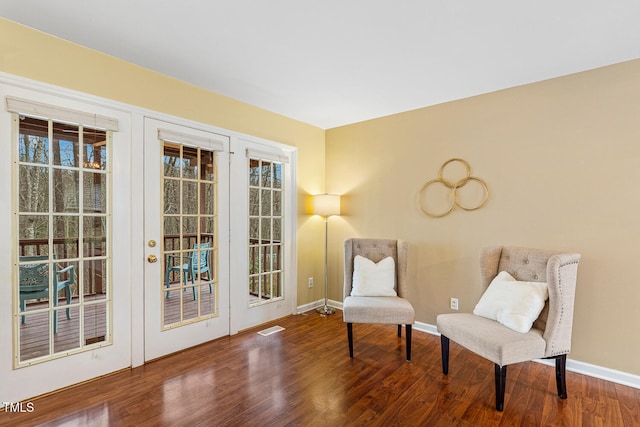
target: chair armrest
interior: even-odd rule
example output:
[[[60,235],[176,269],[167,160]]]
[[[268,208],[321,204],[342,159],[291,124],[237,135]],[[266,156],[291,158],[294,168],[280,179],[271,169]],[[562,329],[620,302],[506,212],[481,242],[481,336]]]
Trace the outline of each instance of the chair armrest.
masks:
[[[72,265],[70,265],[62,269],[57,271],[57,275],[58,273],[59,275],[65,273],[69,271],[71,271],[71,274],[73,274],[74,270],[74,266]]]
[[[69,274],[69,279],[59,282],[59,285],[68,286],[75,283],[75,270],[73,265],[69,265],[69,266],[57,271],[57,275],[59,276],[64,274],[68,272]]]
[[[344,242],[344,273],[343,296],[343,300],[347,297],[351,295],[353,275],[353,249],[354,239],[346,239]]]

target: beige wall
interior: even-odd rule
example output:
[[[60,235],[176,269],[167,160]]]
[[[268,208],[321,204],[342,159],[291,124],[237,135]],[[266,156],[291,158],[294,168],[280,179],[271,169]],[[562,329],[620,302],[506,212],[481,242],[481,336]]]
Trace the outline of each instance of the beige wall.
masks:
[[[435,315],[449,311],[449,297],[460,298],[460,310],[471,311],[481,294],[478,253],[483,246],[506,244],[581,252],[571,359],[640,375],[640,341],[636,338],[640,321],[640,286],[637,275],[640,233],[640,60],[334,129],[326,131],[327,191],[345,194],[345,216],[332,220],[331,297],[340,300],[342,275],[341,240],[350,236],[401,238],[410,242],[410,299],[416,308],[418,321],[435,324]],[[474,175],[487,181],[491,195],[487,206],[469,213],[459,209],[439,220],[425,216],[420,210],[416,196],[424,183],[437,175],[440,165],[454,156],[469,161]],[[436,200],[439,194],[430,191],[426,200]],[[455,164],[444,173],[459,174]],[[468,199],[479,196],[469,189]]]
[[[320,279],[324,275],[323,259],[321,255],[324,228],[321,219],[307,216],[307,195],[324,191],[324,130],[220,95],[45,34],[0,18],[0,71],[129,104],[294,146],[298,147],[298,260],[298,305],[321,299],[323,293],[320,287],[308,290],[305,279],[310,276]]]

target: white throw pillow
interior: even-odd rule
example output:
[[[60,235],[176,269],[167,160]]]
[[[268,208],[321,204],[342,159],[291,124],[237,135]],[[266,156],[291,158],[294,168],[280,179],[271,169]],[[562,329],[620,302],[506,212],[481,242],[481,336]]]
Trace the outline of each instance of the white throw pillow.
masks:
[[[393,257],[387,257],[376,263],[360,255],[356,255],[354,262],[354,266],[351,296],[397,296],[394,286],[395,282],[395,263]]]
[[[507,327],[521,333],[527,333],[543,309],[548,296],[548,284],[544,282],[530,282],[518,281],[508,273],[503,271],[495,277],[473,310],[473,314],[495,320]]]

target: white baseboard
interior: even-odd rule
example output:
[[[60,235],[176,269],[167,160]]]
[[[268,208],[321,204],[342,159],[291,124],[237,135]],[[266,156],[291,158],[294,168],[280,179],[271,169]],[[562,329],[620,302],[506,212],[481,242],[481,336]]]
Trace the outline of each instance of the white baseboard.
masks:
[[[303,313],[308,311],[313,310],[324,305],[324,299],[320,299],[304,305],[297,307],[297,314]],[[341,310],[343,306],[342,302],[331,300],[327,300],[327,306]]]
[[[434,325],[429,324],[420,322],[415,322],[413,328],[411,328],[415,331],[418,331],[428,333],[439,336],[441,334],[437,331],[437,327]]]
[[[297,307],[297,314],[299,314],[316,309],[318,307],[322,306],[324,303],[324,299],[320,300],[314,301],[313,302],[300,306]],[[332,303],[330,305],[333,307]]]
[[[592,377],[601,379],[627,386],[640,389],[640,376],[616,370],[571,359],[567,359],[567,363],[566,367],[567,371],[574,372]],[[554,362],[551,360],[536,360],[537,362],[549,365],[554,367]]]

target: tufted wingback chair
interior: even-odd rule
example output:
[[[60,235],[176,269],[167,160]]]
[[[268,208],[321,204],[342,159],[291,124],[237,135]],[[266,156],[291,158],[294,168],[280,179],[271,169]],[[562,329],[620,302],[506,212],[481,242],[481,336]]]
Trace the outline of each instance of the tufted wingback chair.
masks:
[[[482,250],[480,259],[482,284],[485,290],[499,272],[506,271],[519,281],[548,282],[549,299],[530,331],[524,334],[510,329],[495,321],[469,313],[458,313],[442,314],[437,316],[437,327],[441,335],[442,368],[445,376],[448,372],[449,340],[452,340],[475,353],[495,363],[496,409],[502,412],[504,405],[504,400],[507,365],[542,358],[555,358],[557,391],[560,398],[567,398],[565,377],[566,363],[566,356],[570,351],[575,289],[580,255],[575,253],[562,253],[545,250],[501,246],[488,248]]]
[[[353,358],[353,323],[394,324],[398,325],[398,336],[401,337],[401,326],[405,324],[406,334],[406,360],[410,362],[411,354],[411,339],[412,325],[415,320],[415,312],[409,301],[405,299],[407,291],[407,259],[408,245],[405,241],[382,239],[346,239],[344,246],[345,253],[344,268],[344,290],[343,319],[347,326],[350,358]],[[354,259],[358,254],[376,263],[389,256],[393,258],[396,266],[395,277],[395,289],[398,296],[351,296],[354,267]]]

